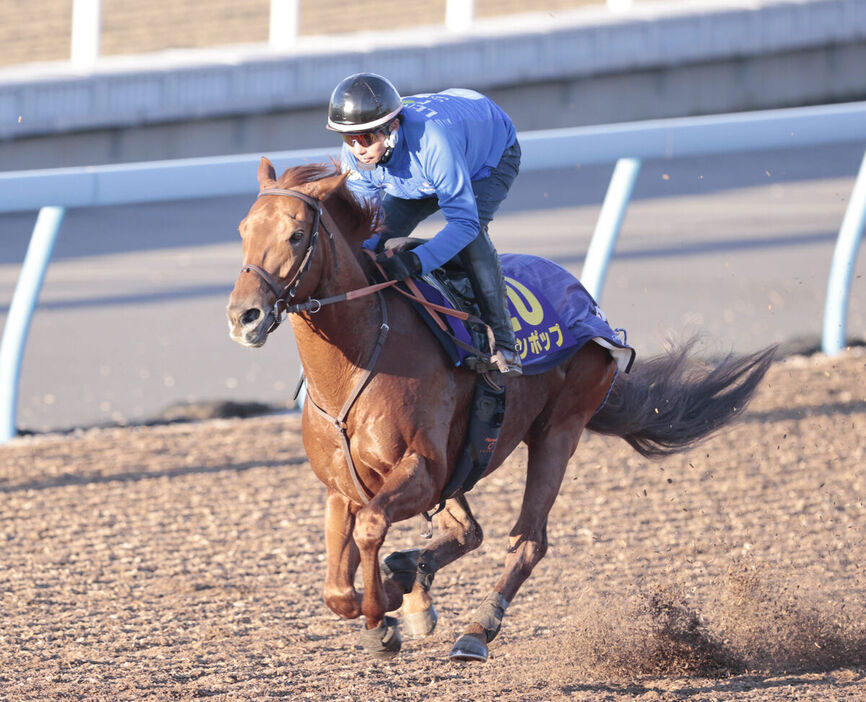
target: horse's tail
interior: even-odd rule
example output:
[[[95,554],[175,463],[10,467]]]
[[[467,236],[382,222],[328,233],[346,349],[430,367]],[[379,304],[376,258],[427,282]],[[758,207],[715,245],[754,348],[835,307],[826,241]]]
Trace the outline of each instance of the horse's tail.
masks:
[[[586,426],[593,431],[621,437],[645,457],[660,457],[683,451],[727,424],[744,410],[774,358],[777,348],[773,346],[750,355],[739,357],[729,355],[720,361],[707,364],[698,362],[688,354],[694,344],[694,339],[681,347],[636,365],[631,373],[618,375],[607,401]]]

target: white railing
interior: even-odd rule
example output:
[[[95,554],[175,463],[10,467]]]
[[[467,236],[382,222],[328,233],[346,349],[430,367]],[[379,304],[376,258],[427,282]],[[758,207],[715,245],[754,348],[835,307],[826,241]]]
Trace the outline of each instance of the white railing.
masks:
[[[654,121],[521,133],[522,171],[617,162],[581,272],[582,282],[596,299],[600,299],[607,268],[642,160],[779,148],[792,148],[843,142],[866,142],[866,102],[837,105]],[[260,154],[106,166],[0,173],[0,212],[40,210],[6,322],[0,347],[0,444],[14,437],[19,375],[28,329],[66,207],[87,207],[252,193],[249,174],[258,167]],[[836,355],[844,345],[848,301],[855,262],[866,219],[866,153],[839,232],[827,286],[822,347],[828,355]],[[336,154],[329,149],[275,153],[272,158],[280,168],[302,163],[321,162]]]
[[[78,69],[84,70],[94,67],[100,54],[101,18],[101,0],[74,0],[71,39],[71,63]],[[292,47],[299,36],[301,0],[270,0],[269,31],[269,45],[275,49],[282,50]],[[462,32],[469,30],[475,21],[475,0],[447,0],[443,24],[449,31]],[[599,0],[599,4],[604,1],[611,12],[622,12],[631,7],[632,0]]]

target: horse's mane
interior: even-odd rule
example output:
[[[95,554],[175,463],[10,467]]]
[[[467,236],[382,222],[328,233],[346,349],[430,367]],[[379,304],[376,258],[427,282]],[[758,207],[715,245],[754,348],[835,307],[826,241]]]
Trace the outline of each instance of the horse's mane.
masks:
[[[380,213],[375,205],[357,197],[344,182],[332,192],[328,199],[329,206],[336,205],[342,209],[350,224],[347,231],[342,232],[350,244],[357,246],[364,240],[379,229]],[[339,175],[341,171],[338,164],[332,160],[332,164],[309,164],[292,167],[285,171],[276,183],[278,187],[287,189],[332,176]]]

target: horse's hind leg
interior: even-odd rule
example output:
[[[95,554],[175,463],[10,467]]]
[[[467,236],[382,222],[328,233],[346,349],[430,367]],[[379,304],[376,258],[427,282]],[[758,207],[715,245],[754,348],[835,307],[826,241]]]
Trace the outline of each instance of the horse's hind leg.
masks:
[[[583,429],[605,396],[612,380],[614,370],[607,354],[594,344],[589,344],[572,362],[566,381],[568,387],[534,423],[527,438],[528,450],[527,478],[520,515],[511,532],[504,573],[476,611],[471,622],[451,651],[451,660],[469,660],[486,661],[487,645],[498,634],[506,608],[547,550],[547,521],[549,512],[558,494],[568,461],[574,452]]]
[[[570,434],[545,443],[535,450],[530,449],[527,481],[520,516],[510,533],[509,546],[505,562],[505,571],[494,587],[475,612],[472,621],[455,644],[450,654],[451,660],[472,660],[485,661],[487,657],[487,645],[498,634],[505,611],[519,588],[547,551],[547,516],[558,493],[567,463],[576,443],[575,435]]]
[[[413,578],[412,590],[403,598],[402,613],[402,627],[408,638],[418,639],[432,634],[438,619],[429,591],[435,572],[479,546],[483,539],[482,529],[473,516],[466,498],[462,494],[446,501],[444,509],[434,517],[439,534],[426,548],[392,553],[385,562],[393,571],[400,566],[405,571],[394,575]]]

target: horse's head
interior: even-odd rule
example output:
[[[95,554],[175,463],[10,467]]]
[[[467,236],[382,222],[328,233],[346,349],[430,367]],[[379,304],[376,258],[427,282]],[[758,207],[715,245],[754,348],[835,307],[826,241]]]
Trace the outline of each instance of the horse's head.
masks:
[[[243,266],[230,297],[227,312],[231,338],[244,346],[258,347],[264,344],[270,331],[279,323],[287,305],[313,293],[322,275],[322,250],[329,246],[321,219],[322,202],[345,181],[345,175],[339,173],[307,182],[303,177],[294,179],[283,177],[280,183],[276,181],[274,168],[268,159],[262,158],[258,172],[260,194],[239,226],[243,249]],[[322,167],[300,167],[301,175],[322,174]]]

